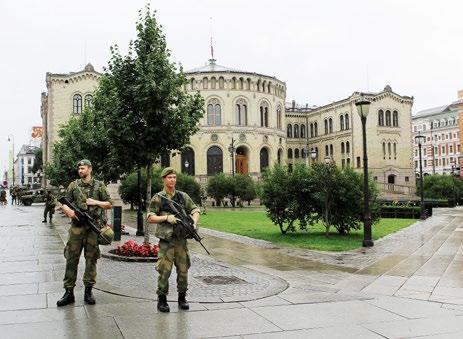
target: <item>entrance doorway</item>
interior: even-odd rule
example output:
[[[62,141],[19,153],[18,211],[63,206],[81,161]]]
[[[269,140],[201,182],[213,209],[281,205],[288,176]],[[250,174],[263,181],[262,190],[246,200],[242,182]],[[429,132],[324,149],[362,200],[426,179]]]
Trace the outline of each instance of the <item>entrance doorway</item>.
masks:
[[[243,174],[248,174],[249,172],[248,155],[248,151],[246,147],[242,146],[241,146],[236,149],[235,162],[235,169],[236,173]]]

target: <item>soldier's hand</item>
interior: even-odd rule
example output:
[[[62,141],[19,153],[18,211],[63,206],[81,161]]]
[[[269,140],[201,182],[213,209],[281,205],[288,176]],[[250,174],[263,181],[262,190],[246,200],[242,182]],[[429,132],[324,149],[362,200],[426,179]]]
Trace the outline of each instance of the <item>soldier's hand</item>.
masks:
[[[176,224],[177,222],[177,220],[175,216],[173,215],[168,215],[166,221],[171,224]]]
[[[70,217],[72,219],[79,220],[75,212],[76,211],[70,210],[69,214],[68,212],[68,217]]]
[[[88,206],[94,206],[98,205],[99,202],[96,200],[91,198],[87,198],[85,204]]]

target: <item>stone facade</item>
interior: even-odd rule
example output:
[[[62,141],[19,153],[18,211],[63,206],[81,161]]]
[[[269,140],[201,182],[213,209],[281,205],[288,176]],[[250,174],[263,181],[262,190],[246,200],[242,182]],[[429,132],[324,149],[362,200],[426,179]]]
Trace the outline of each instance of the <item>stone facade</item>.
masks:
[[[411,109],[413,102],[412,98],[394,93],[389,85],[380,93],[364,93],[364,97],[371,101],[370,110],[366,123],[367,139],[368,167],[370,173],[377,183],[382,197],[389,199],[409,199],[414,197],[415,191],[415,179],[412,161],[411,126]],[[354,92],[350,97],[325,106],[311,108],[307,107],[299,108],[293,104],[286,109],[287,132],[287,149],[286,158],[290,166],[296,162],[327,161],[333,161],[342,168],[349,166],[361,171],[363,166],[362,125],[355,104],[360,96],[360,92]],[[314,160],[309,154],[314,153]]]
[[[458,164],[458,158],[460,157],[461,133],[461,118],[459,116],[458,101],[447,105],[424,110],[416,113],[413,117],[413,136],[421,135],[425,135],[425,140],[422,144],[422,163],[423,175],[440,174],[450,174],[454,171]],[[414,165],[417,177],[419,175],[419,147],[414,137]]]
[[[52,158],[53,145],[58,139],[58,132],[61,126],[65,124],[71,117],[81,113],[86,106],[91,104],[92,94],[98,84],[98,80],[100,77],[100,73],[96,72],[90,63],[82,71],[65,74],[59,74],[47,73],[46,78],[47,92],[42,93],[41,98],[41,111],[43,130],[43,136],[42,143],[44,164],[48,163]]]
[[[185,72],[187,83],[184,89],[189,93],[199,92],[205,99],[205,116],[199,121],[200,129],[181,152],[176,150],[160,158],[161,166],[172,166],[181,171],[195,176],[199,182],[206,183],[209,176],[222,172],[227,174],[238,173],[250,174],[255,179],[260,177],[263,169],[276,163],[286,163],[290,166],[303,161],[309,163],[306,150],[311,149],[318,151],[314,161],[324,161],[325,157],[342,167],[349,166],[362,170],[362,136],[360,119],[356,111],[355,102],[359,97],[358,92],[345,99],[320,107],[299,107],[286,104],[286,83],[274,77],[220,66],[212,58],[207,65]],[[395,94],[388,85],[382,92],[365,94],[372,102],[367,124],[369,168],[385,197],[407,199],[415,193],[415,179],[412,158],[411,127],[411,114],[412,98]],[[74,114],[73,98],[77,93],[83,97],[90,94],[96,86],[100,75],[88,66],[82,72],[66,74],[47,74],[48,93],[42,94],[42,114],[44,125],[44,160],[49,162],[52,143],[56,141],[58,128]],[[380,111],[383,117],[380,124],[379,117]]]

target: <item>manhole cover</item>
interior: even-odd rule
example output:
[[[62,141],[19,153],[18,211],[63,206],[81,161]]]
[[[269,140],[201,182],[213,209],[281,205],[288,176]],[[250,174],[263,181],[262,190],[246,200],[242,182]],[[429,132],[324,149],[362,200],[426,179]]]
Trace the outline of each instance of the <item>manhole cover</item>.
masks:
[[[246,281],[235,276],[195,276],[195,278],[203,282],[204,283],[212,285],[220,285],[239,284],[247,284],[247,282]]]

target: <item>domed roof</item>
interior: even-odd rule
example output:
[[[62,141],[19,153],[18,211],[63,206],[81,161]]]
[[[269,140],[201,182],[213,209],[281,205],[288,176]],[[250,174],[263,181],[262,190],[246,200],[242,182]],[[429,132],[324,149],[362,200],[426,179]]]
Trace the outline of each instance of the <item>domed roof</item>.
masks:
[[[216,64],[216,59],[209,59],[209,63],[206,65],[201,67],[195,68],[185,71],[185,73],[194,73],[221,72],[225,72],[246,73],[250,73],[245,71],[244,71],[227,67]]]

